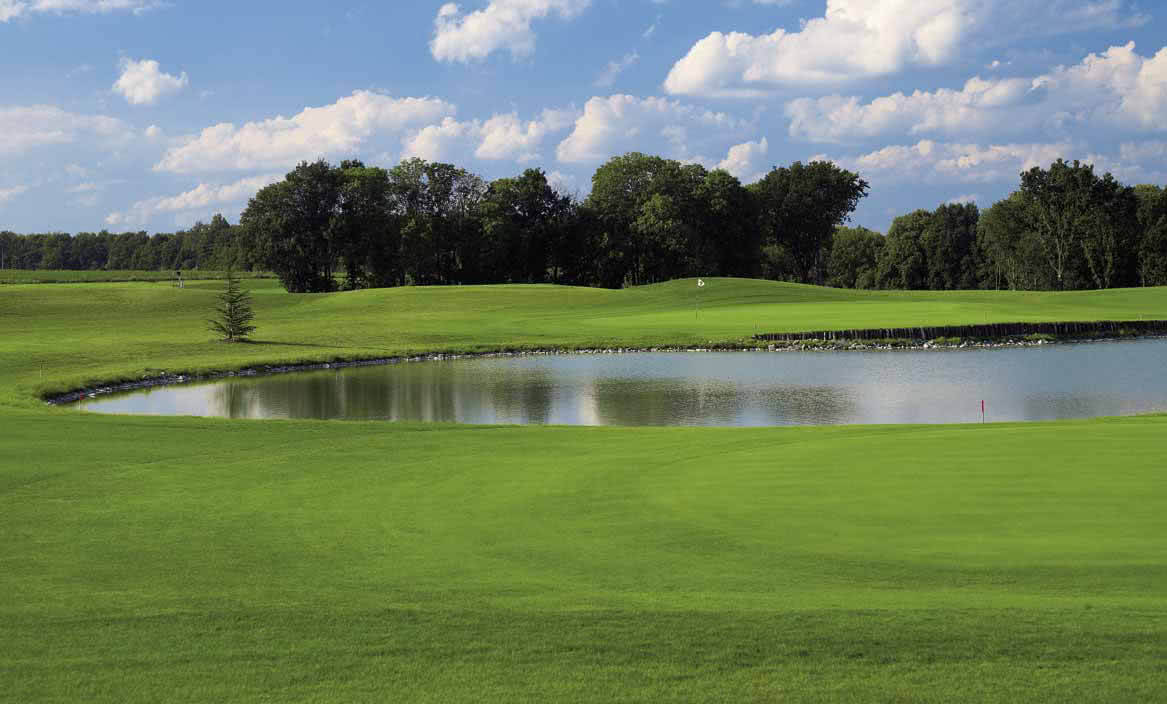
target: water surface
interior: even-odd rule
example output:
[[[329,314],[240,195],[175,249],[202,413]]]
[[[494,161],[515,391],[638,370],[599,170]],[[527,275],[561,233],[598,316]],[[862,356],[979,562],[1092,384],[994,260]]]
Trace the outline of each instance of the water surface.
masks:
[[[981,422],[981,400],[986,400],[988,421],[1044,420],[1132,414],[1167,410],[1167,339],[1017,348],[822,352],[637,353],[614,355],[561,355],[485,358],[393,364],[223,380],[98,397],[77,405],[94,412],[261,418],[367,419],[485,424],[513,424],[743,426]]]

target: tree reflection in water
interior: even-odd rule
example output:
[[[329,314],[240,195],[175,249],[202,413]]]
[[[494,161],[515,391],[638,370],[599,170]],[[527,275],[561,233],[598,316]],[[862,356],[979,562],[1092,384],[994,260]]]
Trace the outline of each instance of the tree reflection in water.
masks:
[[[858,423],[980,422],[979,399],[987,399],[989,421],[1073,418],[1167,410],[1167,376],[1161,373],[1167,339],[1091,345],[1060,345],[1053,348],[899,352],[654,354],[488,358],[350,368],[248,378],[237,377],[210,384],[178,386],[102,397],[82,403],[83,408],[104,412],[218,416],[233,418],[284,418],[349,419],[486,424],[679,425],[765,426]]]

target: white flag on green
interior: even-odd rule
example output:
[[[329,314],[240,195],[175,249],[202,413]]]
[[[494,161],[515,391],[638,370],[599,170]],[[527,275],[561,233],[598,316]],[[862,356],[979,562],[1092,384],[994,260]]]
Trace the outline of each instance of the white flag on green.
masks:
[[[697,286],[700,288],[705,286],[705,282],[701,279],[698,279]]]

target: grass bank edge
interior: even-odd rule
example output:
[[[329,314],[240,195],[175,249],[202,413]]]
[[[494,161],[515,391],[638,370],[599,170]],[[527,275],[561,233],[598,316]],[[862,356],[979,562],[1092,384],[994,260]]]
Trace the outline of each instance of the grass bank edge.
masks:
[[[68,324],[72,298],[88,290],[120,292],[110,300],[128,301],[127,292],[142,291],[132,325],[169,322],[183,351],[173,354],[159,347],[158,340],[125,335],[126,347],[151,341],[154,347],[121,362],[103,357],[100,347],[87,357],[82,346],[69,357],[72,340],[63,343],[40,365],[27,355],[13,369],[17,376],[9,379],[8,405],[26,405],[71,393],[146,381],[188,377],[197,379],[282,368],[285,372],[325,364],[347,364],[440,356],[606,351],[787,349],[861,349],[865,347],[921,347],[924,340],[896,338],[853,341],[810,338],[772,343],[755,339],[765,329],[826,329],[884,329],[891,319],[906,325],[934,325],[937,319],[964,321],[984,315],[986,321],[1018,320],[1044,308],[1044,319],[1059,323],[1076,320],[1143,321],[1167,302],[1167,288],[1056,293],[1004,292],[864,292],[746,279],[708,279],[700,325],[682,322],[694,303],[695,278],[616,291],[559,286],[416,287],[298,296],[285,293],[272,281],[252,281],[273,316],[268,340],[222,347],[204,343],[189,347],[198,338],[181,330],[188,324],[198,327],[199,305],[176,290],[147,283],[97,283],[57,289],[61,295],[40,295],[37,285],[9,288],[23,292],[23,318],[31,325],[30,336],[9,338],[31,349],[44,346],[55,325]],[[350,333],[345,321],[357,326],[386,325],[401,332],[393,337]],[[985,343],[974,338],[950,338],[932,341],[930,346],[949,347]],[[1055,336],[1036,335],[1008,340],[1021,345],[1054,342]],[[190,281],[197,295],[209,298],[214,287]],[[42,329],[40,305],[58,316]],[[323,337],[302,323],[317,320],[326,325]],[[69,358],[89,367],[86,371],[71,371]],[[411,320],[422,321],[421,328],[408,327]],[[126,324],[124,317],[108,324]]]
[[[211,381],[239,376],[264,376],[336,368],[414,363],[454,359],[530,355],[610,354],[732,352],[830,351],[931,349],[936,350],[976,347],[1020,346],[1160,338],[1165,336],[1123,331],[1117,335],[1053,335],[1038,333],[1017,337],[983,338],[948,337],[931,340],[904,338],[882,338],[861,340],[808,338],[764,343],[754,339],[717,341],[701,345],[673,345],[629,346],[618,341],[590,344],[572,344],[552,347],[536,345],[479,346],[421,349],[408,349],[392,355],[374,354],[339,355],[326,353],[245,363],[241,365],[197,365],[181,367],[173,370],[152,368],[105,377],[73,377],[81,380],[54,380],[36,384],[32,389],[32,396],[50,405],[60,405],[76,401],[81,397],[187,383]]]

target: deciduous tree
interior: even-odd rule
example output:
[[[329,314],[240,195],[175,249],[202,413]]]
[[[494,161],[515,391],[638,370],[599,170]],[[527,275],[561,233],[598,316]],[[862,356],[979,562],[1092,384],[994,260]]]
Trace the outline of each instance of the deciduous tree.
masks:
[[[764,245],[783,245],[797,268],[797,275],[803,282],[823,284],[826,276],[826,257],[835,228],[847,222],[861,199],[868,193],[869,184],[858,175],[823,160],[806,163],[796,162],[789,167],[775,168],[760,181],[750,186],[759,207],[759,223]]]

